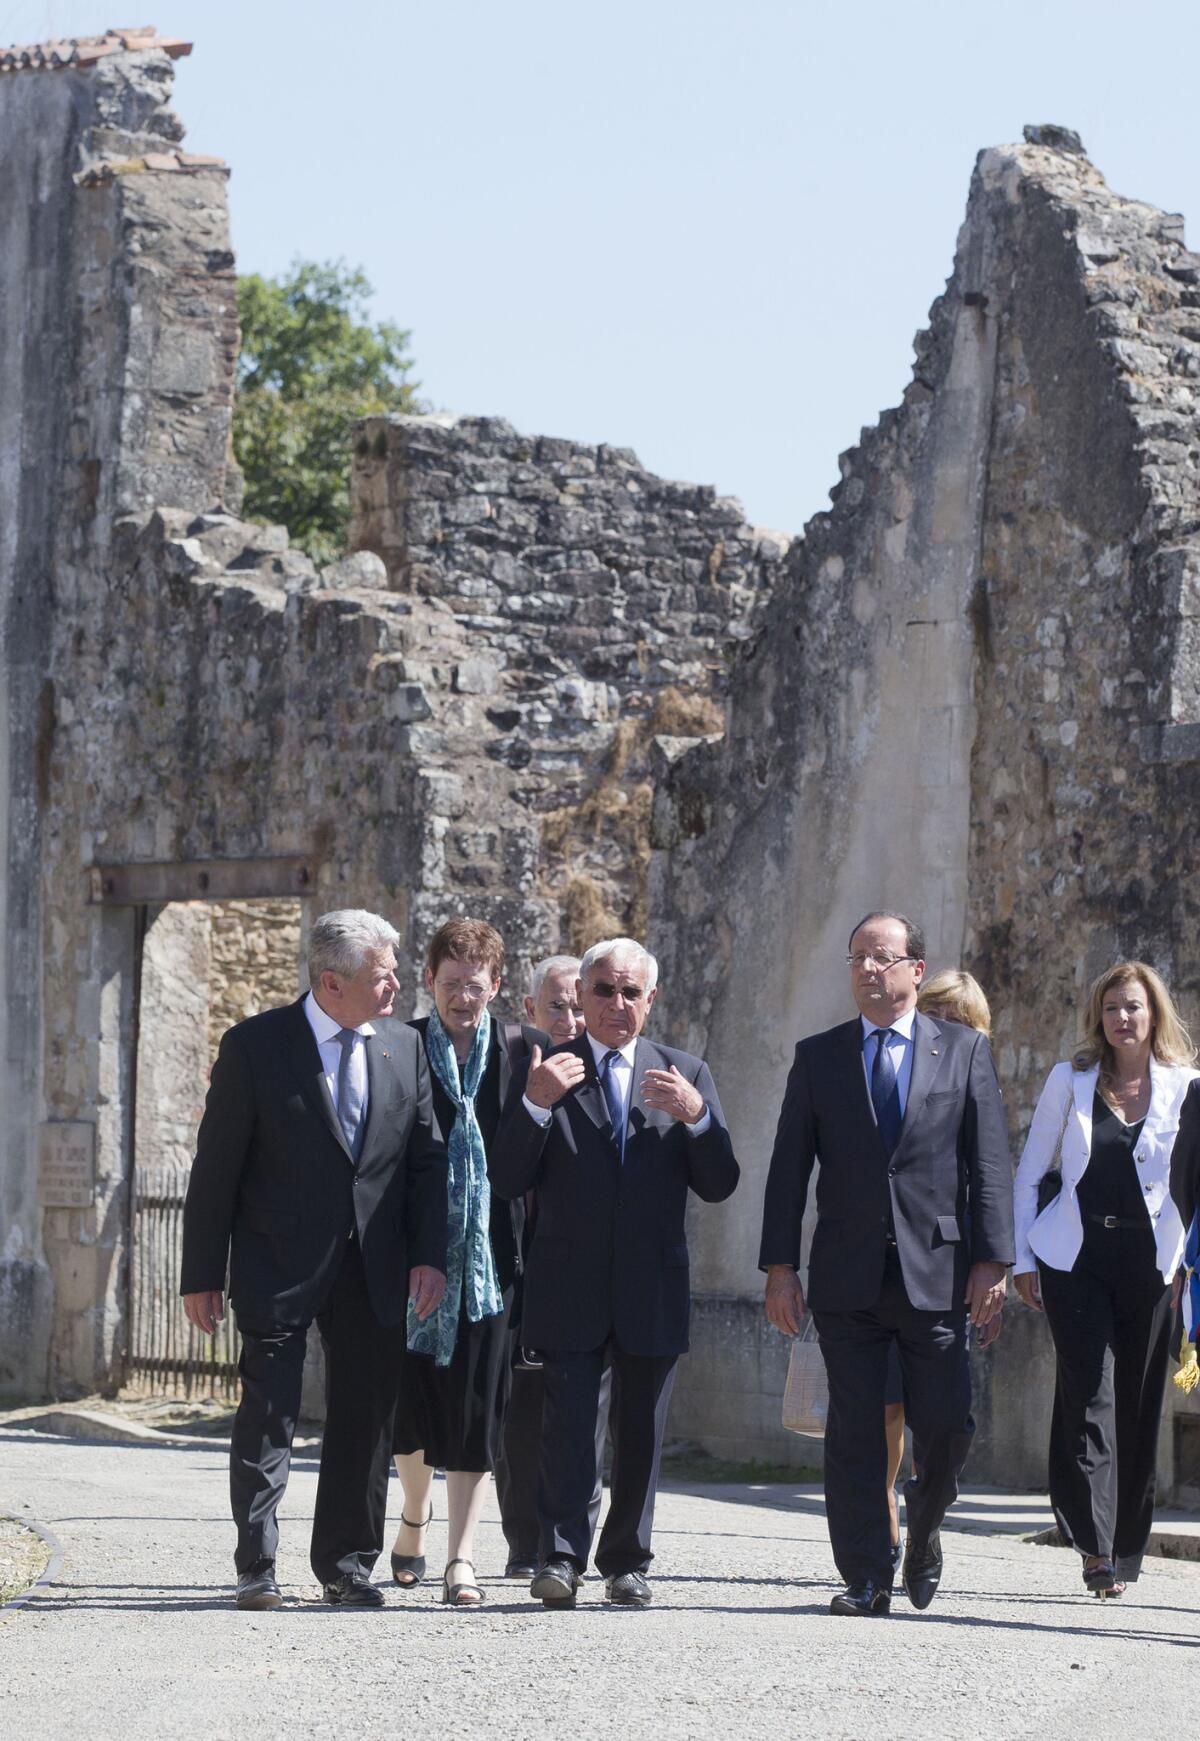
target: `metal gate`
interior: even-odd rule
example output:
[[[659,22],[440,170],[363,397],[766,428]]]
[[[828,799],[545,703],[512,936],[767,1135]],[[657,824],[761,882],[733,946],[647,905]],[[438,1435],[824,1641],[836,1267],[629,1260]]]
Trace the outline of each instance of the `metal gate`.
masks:
[[[188,1170],[173,1165],[140,1170],[135,1177],[132,1223],[131,1313],[127,1381],[132,1388],[157,1394],[236,1399],[238,1340],[232,1313],[228,1311],[214,1338],[206,1337],[186,1321],[179,1292],[183,1209],[188,1179]]]

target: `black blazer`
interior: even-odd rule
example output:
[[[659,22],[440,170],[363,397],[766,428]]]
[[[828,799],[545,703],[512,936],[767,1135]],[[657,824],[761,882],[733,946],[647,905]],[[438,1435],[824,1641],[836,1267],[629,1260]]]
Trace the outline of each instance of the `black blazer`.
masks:
[[[689,1187],[704,1201],[719,1202],[732,1194],[740,1174],[713,1081],[703,1060],[642,1038],[637,1042],[623,1165],[611,1137],[607,1108],[586,1034],[567,1048],[585,1061],[586,1080],[555,1104],[548,1128],[541,1128],[522,1104],[528,1063],[516,1070],[488,1169],[497,1193],[514,1200],[533,1188],[537,1213],[524,1272],[523,1341],[534,1349],[581,1352],[599,1347],[614,1333],[626,1353],[667,1357],[687,1350],[690,1297],[685,1215]],[[713,1118],[705,1134],[693,1138],[677,1120],[643,1107],[640,1088],[646,1070],[673,1064],[701,1091]]]
[[[476,1115],[482,1134],[486,1153],[490,1156],[512,1077],[511,1059],[504,1037],[505,1024],[493,1019],[491,1045],[488,1059],[476,1098]],[[502,1290],[508,1290],[521,1268],[525,1210],[523,1198],[509,1203],[493,1191],[489,1228],[498,1283]],[[455,1114],[453,1104],[431,1069],[433,1104],[438,1125],[448,1141]],[[548,1052],[553,1045],[548,1036],[536,1028],[522,1024],[520,1032],[526,1058],[535,1042]],[[422,1016],[407,1024],[421,1035],[423,1046],[430,1018]]]
[[[300,1325],[312,1318],[336,1274],[352,1230],[357,1230],[371,1301],[382,1324],[399,1324],[405,1317],[410,1266],[425,1265],[444,1271],[446,1259],[446,1154],[434,1116],[428,1066],[419,1037],[395,1018],[378,1019],[366,1051],[369,1096],[366,1129],[357,1168],[351,1158],[326,1083],[317,1044],[301,1001],[244,1020],[224,1034],[214,1067],[185,1203],[180,1293],[225,1289],[228,1259],[230,1301],[244,1325]]]
[[[1189,1227],[1200,1203],[1200,1077],[1189,1083],[1181,1105],[1178,1130],[1172,1150],[1170,1165],[1170,1193],[1186,1231]]]
[[[901,1137],[890,1162],[877,1128],[863,1065],[862,1027],[859,1018],[798,1043],[780,1115],[765,1194],[760,1268],[777,1262],[799,1267],[802,1223],[814,1161],[821,1161],[816,1190],[817,1220],[810,1254],[808,1301],[817,1311],[854,1311],[872,1308],[880,1293],[890,1219],[908,1297],[918,1309],[945,1313],[962,1304],[969,1267],[979,1261],[1013,1262],[1012,1167],[1002,1097],[986,1037],[966,1026],[916,1014],[912,1070]]]

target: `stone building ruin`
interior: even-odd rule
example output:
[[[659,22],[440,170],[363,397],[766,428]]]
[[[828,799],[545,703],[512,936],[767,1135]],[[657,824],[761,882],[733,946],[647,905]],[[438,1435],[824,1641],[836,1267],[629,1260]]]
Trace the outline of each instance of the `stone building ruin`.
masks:
[[[142,1213],[156,1168],[186,1168],[215,1032],[258,991],[274,1002],[299,990],[304,926],[324,906],[362,903],[392,916],[407,944],[403,1003],[416,1008],[423,939],[453,911],[480,913],[507,936],[515,993],[532,958],[618,928],[645,932],[664,963],[656,1032],[708,1052],[745,1175],[735,1198],[695,1226],[695,1345],[678,1383],[672,1430],[726,1456],[812,1461],[777,1425],[786,1348],[762,1323],[755,1255],[762,1180],[793,1039],[844,1013],[844,930],[880,899],[921,912],[935,966],[962,961],[989,989],[1015,1136],[1021,1135],[1042,1075],[1071,1039],[1080,986],[1119,950],[1153,960],[1200,1018],[1189,822],[1199,744],[1200,260],[1185,249],[1181,220],[1113,194],[1069,134],[1044,128],[978,159],[952,276],[933,310],[905,399],[843,457],[833,506],[796,537],[749,527],[735,501],[648,474],[628,449],[521,435],[499,418],[367,418],[353,435],[351,556],[318,572],[278,528],[244,523],[228,432],[238,335],[223,163],[188,153],[169,101],[172,62],[189,45],[140,31],[106,37],[0,53],[0,128],[10,196],[0,203],[0,599],[3,607],[0,900],[9,960],[4,999],[0,1388],[11,1394],[75,1394],[170,1370],[188,1351],[141,1348]],[[977,1372],[981,1434],[973,1475],[1040,1480],[1050,1379],[1042,1325],[1014,1307],[998,1350]],[[1179,1494],[1198,1483],[1200,1405],[1182,1399],[1164,1429],[1163,1470]],[[264,964],[247,988],[238,958]]]

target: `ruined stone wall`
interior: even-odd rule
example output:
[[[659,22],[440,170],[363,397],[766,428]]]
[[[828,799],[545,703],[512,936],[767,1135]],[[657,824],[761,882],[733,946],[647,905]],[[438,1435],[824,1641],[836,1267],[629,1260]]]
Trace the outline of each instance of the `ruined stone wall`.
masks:
[[[254,1013],[294,1000],[301,984],[301,921],[298,901],[290,899],[265,899],[257,901],[228,901],[202,908],[209,916],[210,938],[207,968],[207,1032],[210,1063],[215,1058],[221,1035],[230,1027]]]
[[[1015,217],[1028,267],[1012,284],[997,359],[997,397],[1004,407],[1003,435],[992,443],[981,567],[982,589],[977,732],[973,752],[966,958],[984,983],[997,987],[997,1059],[1020,1141],[1049,1064],[1072,1049],[1088,983],[1117,958],[1144,958],[1165,975],[1200,1038],[1200,973],[1193,819],[1200,796],[1194,639],[1200,567],[1200,259],[1182,250],[1182,221],[1112,193],[1084,158],[1040,151],[1021,181]],[[1049,1380],[1030,1386],[1026,1356],[1035,1328],[1027,1323],[981,1374],[981,1414],[995,1462],[1037,1479]],[[1173,1416],[1200,1413],[1200,1406],[1170,1389],[1160,1459],[1166,1492],[1183,1476],[1174,1459]]]
[[[120,618],[121,588],[108,591],[121,515],[146,507],[160,488],[197,511],[222,500],[227,488],[231,382],[236,350],[236,318],[223,167],[171,151],[183,132],[166,103],[172,70],[166,53],[151,49],[102,61],[86,72],[60,72],[93,124],[76,142],[77,163],[46,186],[49,200],[63,205],[73,251],[58,288],[69,304],[71,392],[65,418],[48,432],[64,458],[53,493],[51,687],[44,747],[47,795],[40,840],[44,984],[72,987],[72,998],[55,997],[43,1010],[43,1120],[95,1125],[96,1186],[90,1207],[46,1209],[41,1242],[56,1285],[48,1367],[88,1386],[111,1375],[123,1351],[132,1101],[132,999],[136,957],[133,914],[91,913],[82,905],[87,864],[105,858],[109,819],[145,819],[150,782],[140,781],[136,758],[108,761],[90,786],[71,746],[105,741],[100,715],[111,714],[114,697],[143,720],[156,703],[157,684],[134,699],[123,654],[149,626],[136,612]],[[0,83],[0,100],[25,78],[44,85],[43,75],[16,74]],[[92,666],[109,660],[105,684],[91,684]]]
[[[670,988],[688,985],[692,1028],[723,1082],[746,1175],[722,1253],[702,1248],[702,1269],[726,1294],[701,1308],[695,1358],[677,1391],[676,1426],[718,1443],[737,1393],[741,1454],[808,1455],[775,1426],[786,1350],[763,1325],[754,1265],[762,1184],[793,1039],[843,1017],[851,1009],[842,959],[850,926],[867,907],[891,904],[926,920],[931,967],[961,963],[978,974],[996,1009],[998,1058],[1018,1147],[1042,1079],[1073,1037],[1080,988],[1118,953],[1143,954],[1163,970],[1195,1014],[1194,883],[1186,841],[1197,794],[1191,702],[1197,485],[1195,258],[1183,250],[1181,221],[1112,195],[1087,159],[1058,140],[984,153],[977,167],[952,277],[917,342],[917,366],[904,402],[843,459],[833,512],[818,516],[792,551],[760,635],[741,649],[730,685],[730,732],[719,746],[663,746],[651,899],[668,963],[666,1019],[679,1019]],[[1052,1374],[1044,1325],[1016,1307],[995,1356],[976,1361],[977,1478],[1042,1480]],[[740,976],[770,1016],[765,1033],[747,1024]]]
[[[724,725],[725,643],[745,633],[786,551],[787,538],[749,528],[738,505],[708,487],[667,482],[647,472],[628,449],[524,436],[499,419],[388,416],[363,420],[353,444],[351,544],[383,558],[391,586],[452,622],[459,652],[438,637],[405,667],[431,691],[450,696],[436,718],[415,728],[412,743],[438,787],[464,797],[463,818],[435,835],[444,888],[421,899],[420,918],[431,927],[443,915],[446,896],[482,911],[511,878],[511,852],[529,853],[549,924],[536,938],[511,938],[514,959],[565,946],[580,951],[603,935],[645,932],[650,800],[650,745],[656,735],[720,733]],[[503,827],[497,790],[512,794],[512,821]]]
[[[2,1021],[4,1069],[3,1253],[0,1257],[0,1386],[22,1388],[45,1363],[55,1251],[90,1313],[110,1290],[112,1241],[121,1210],[103,1186],[88,1214],[38,1204],[38,1154],[79,1101],[55,1070],[87,1083],[87,1113],[114,1132],[127,1121],[126,1077],[100,1042],[100,1012],[128,1014],[130,986],[100,928],[47,979],[37,964],[37,943],[45,925],[46,821],[56,804],[55,734],[77,703],[59,655],[92,633],[91,610],[115,516],[162,485],[212,501],[224,490],[235,324],[221,169],[176,152],[180,126],[164,101],[177,45],[157,46],[142,32],[133,52],[98,50],[87,62],[47,74],[9,55],[0,71],[0,150],[5,166],[0,225],[4,289],[0,302],[0,592],[3,695],[0,723],[0,910],[8,956]],[[80,1033],[47,1067],[43,1020],[60,1021],[69,1002]]]

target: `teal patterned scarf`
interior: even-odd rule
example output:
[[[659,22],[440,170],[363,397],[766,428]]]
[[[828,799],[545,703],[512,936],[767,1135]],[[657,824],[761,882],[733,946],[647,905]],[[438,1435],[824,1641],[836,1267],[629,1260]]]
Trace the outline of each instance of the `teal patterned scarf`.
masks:
[[[429,1017],[425,1040],[430,1067],[455,1108],[456,1117],[448,1135],[448,1200],[447,1283],[442,1303],[428,1319],[419,1321],[409,1301],[406,1344],[411,1351],[432,1356],[437,1366],[448,1367],[454,1352],[463,1301],[469,1321],[475,1322],[504,1310],[490,1242],[490,1193],[483,1136],[476,1118],[475,1099],[483,1078],[490,1051],[492,1024],[489,1012],[484,1011],[460,1080],[458,1057],[446,1029],[435,1009]]]

